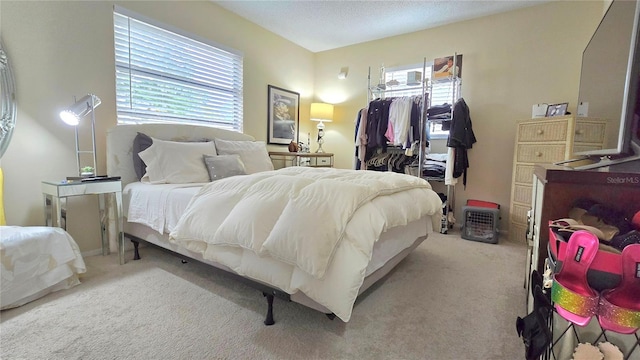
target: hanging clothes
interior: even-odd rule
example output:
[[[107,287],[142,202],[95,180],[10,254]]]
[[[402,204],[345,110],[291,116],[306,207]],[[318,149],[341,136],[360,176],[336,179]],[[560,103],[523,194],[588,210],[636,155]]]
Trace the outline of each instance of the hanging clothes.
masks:
[[[368,106],[359,111],[356,118],[356,134],[355,138],[356,152],[356,159],[355,170],[366,170],[365,157],[366,153],[367,141],[367,133],[366,135],[367,122]]]
[[[374,148],[383,147],[381,148],[386,149],[387,143],[385,135],[388,125],[389,110],[392,100],[390,99],[384,99],[378,100],[371,101],[368,108],[366,132],[368,138],[367,149],[368,151]]]
[[[405,147],[409,135],[411,116],[411,111],[413,102],[412,98],[407,96],[407,97],[394,98],[389,110],[388,123],[388,127],[385,135],[387,139],[392,145]]]
[[[420,114],[422,106],[428,95],[422,96],[409,96],[393,98],[377,99],[370,101],[367,106],[359,111],[355,120],[355,143],[356,147],[355,154],[354,168],[362,170],[397,171],[404,172],[404,165],[410,164],[418,154],[417,148],[420,137]],[[402,149],[404,155],[391,158],[385,156],[388,150],[387,146],[393,146],[393,153],[397,154],[398,149]]]
[[[447,142],[447,146],[454,149],[453,177],[457,178],[463,175],[463,184],[466,189],[467,175],[467,170],[469,167],[467,152],[477,140],[476,139],[472,127],[469,108],[462,97],[454,105],[452,122]]]
[[[424,96],[412,96],[412,105],[410,115],[410,127],[409,138],[406,144],[406,148],[411,148],[413,143],[420,141],[420,135],[421,131],[420,126],[420,115],[423,104],[423,102],[428,102],[428,93],[425,93]],[[425,120],[425,127],[426,135],[424,139],[428,143],[429,138],[428,127]],[[425,113],[426,111],[426,105],[425,107]]]

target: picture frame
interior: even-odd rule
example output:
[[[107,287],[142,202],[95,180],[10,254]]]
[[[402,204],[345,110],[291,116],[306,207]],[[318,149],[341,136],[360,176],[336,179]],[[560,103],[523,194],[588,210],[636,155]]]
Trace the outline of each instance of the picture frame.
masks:
[[[268,85],[268,144],[288,145],[293,141],[298,144],[299,134],[299,112],[300,94],[296,92],[277,87],[272,85]]]
[[[536,104],[532,105],[532,118],[542,118],[546,117],[547,112],[549,105],[545,103],[541,104]]]
[[[552,104],[548,106],[546,114],[546,117],[560,116],[564,116],[566,114],[568,106],[568,103],[561,103],[557,104]]]
[[[462,79],[462,54],[456,54],[454,60],[454,55],[449,56],[440,58],[433,59],[432,76],[433,80],[451,79],[455,76]]]

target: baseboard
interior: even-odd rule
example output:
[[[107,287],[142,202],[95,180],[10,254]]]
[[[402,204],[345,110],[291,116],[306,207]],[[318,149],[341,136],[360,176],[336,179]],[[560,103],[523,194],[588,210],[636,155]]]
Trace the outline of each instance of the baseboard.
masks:
[[[102,255],[102,248],[98,248],[98,249],[89,250],[87,251],[81,252],[82,257],[91,256]],[[132,242],[130,241],[125,237],[124,248],[125,252],[133,249],[134,248]],[[110,254],[117,253],[117,251],[110,251]]]
[[[81,255],[84,257],[100,255],[102,254],[102,249],[100,248],[98,249],[91,250],[89,251],[81,252]]]

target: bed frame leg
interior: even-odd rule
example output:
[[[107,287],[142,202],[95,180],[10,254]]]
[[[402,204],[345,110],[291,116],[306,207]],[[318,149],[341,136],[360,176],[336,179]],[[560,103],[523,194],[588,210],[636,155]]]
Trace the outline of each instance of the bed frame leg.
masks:
[[[334,320],[336,317],[337,316],[333,313],[327,313],[329,314],[325,314],[330,320]]]
[[[139,252],[139,242],[137,241],[131,240],[134,246],[134,260],[137,260],[141,259]]]
[[[267,298],[268,305],[268,309],[266,318],[264,322],[265,325],[269,326],[274,324],[275,322],[273,318],[273,305],[274,295],[263,292],[263,296]]]

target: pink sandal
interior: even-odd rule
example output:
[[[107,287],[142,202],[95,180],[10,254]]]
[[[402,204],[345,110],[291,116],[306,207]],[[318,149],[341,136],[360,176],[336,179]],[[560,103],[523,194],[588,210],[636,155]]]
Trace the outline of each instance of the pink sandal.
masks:
[[[622,252],[622,280],[616,288],[603,291],[601,295],[598,313],[598,320],[603,329],[613,331],[624,334],[631,334],[640,328],[640,244],[627,245]]]
[[[587,283],[587,272],[598,250],[599,241],[596,235],[584,230],[580,230],[572,233],[567,245],[563,263],[560,272],[554,275],[551,298],[559,315],[565,319],[579,326],[585,326],[598,311],[599,295]]]

